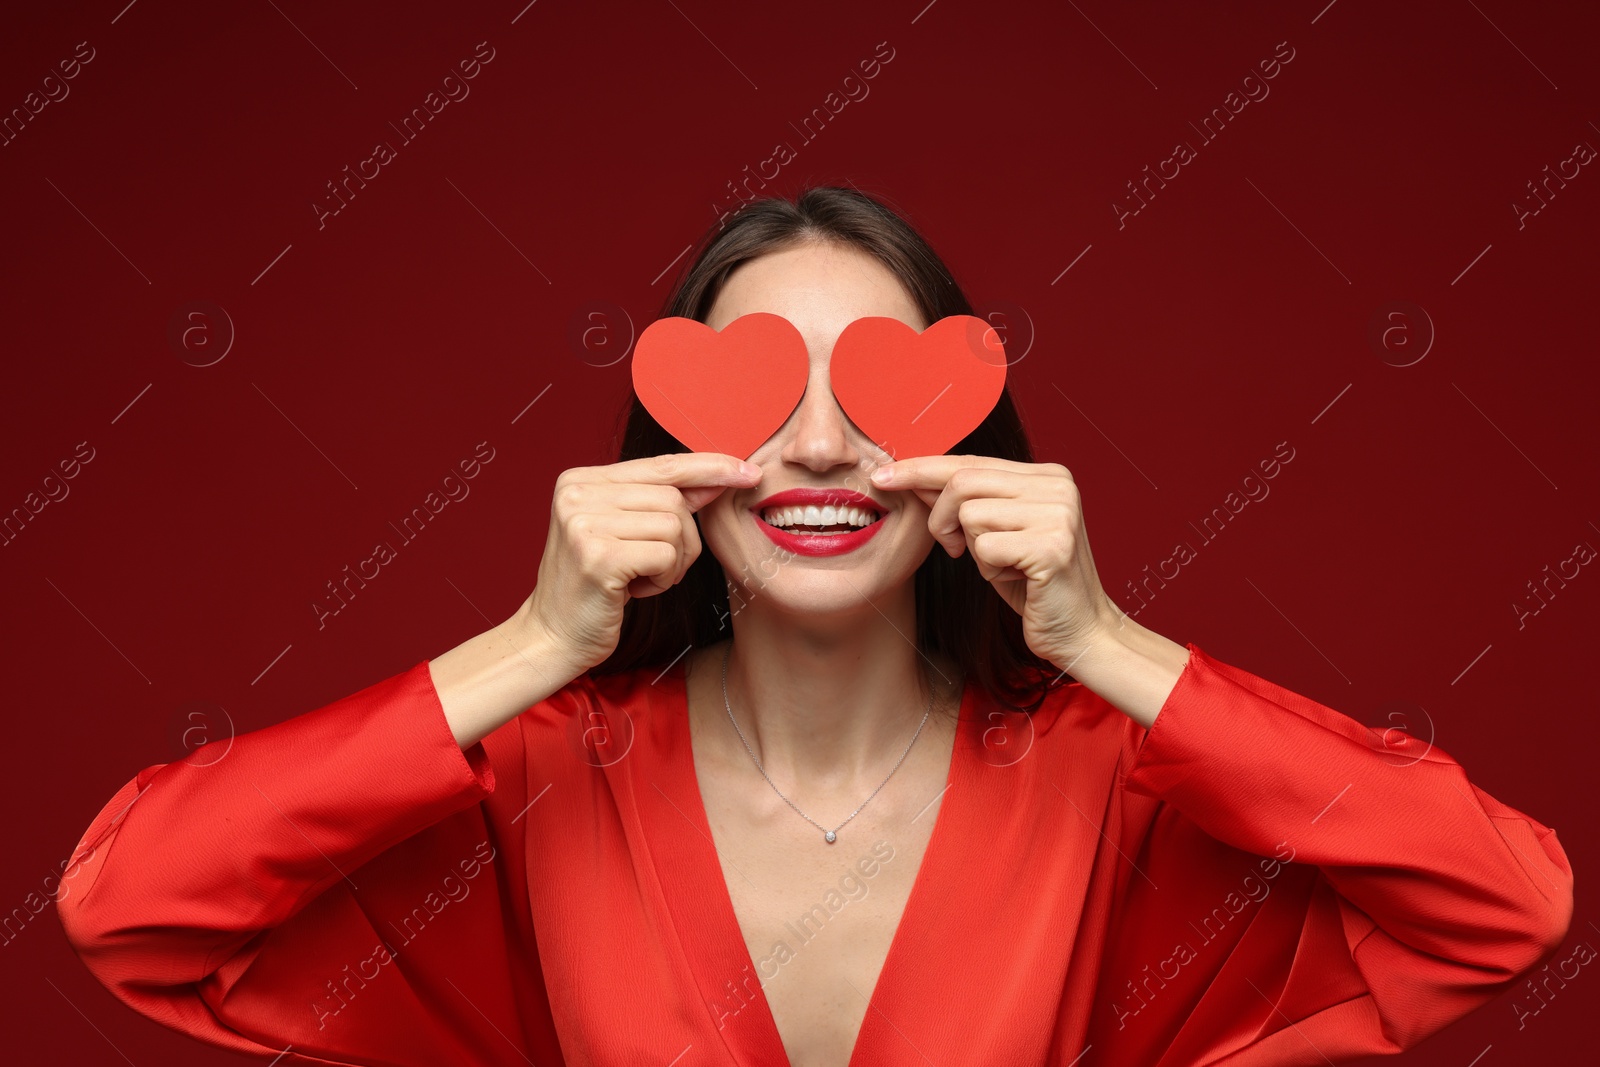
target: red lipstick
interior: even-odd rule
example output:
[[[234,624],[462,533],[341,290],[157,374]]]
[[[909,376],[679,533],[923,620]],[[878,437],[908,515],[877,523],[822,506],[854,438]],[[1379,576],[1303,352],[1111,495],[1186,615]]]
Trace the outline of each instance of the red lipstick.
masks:
[[[837,555],[853,551],[865,544],[881,529],[884,517],[889,509],[864,494],[841,488],[794,488],[770,495],[751,507],[750,511],[757,525],[775,544],[797,555],[816,557]],[[877,518],[868,525],[845,533],[791,533],[767,523],[761,516],[762,511],[771,507],[856,507],[876,514]]]

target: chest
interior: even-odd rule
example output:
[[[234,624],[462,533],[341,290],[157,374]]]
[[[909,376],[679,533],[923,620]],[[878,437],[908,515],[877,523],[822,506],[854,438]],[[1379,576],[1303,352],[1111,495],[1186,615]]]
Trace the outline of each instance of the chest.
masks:
[[[701,778],[701,791],[728,894],[759,985],[793,1067],[844,1067],[849,1061],[871,997],[911,894],[937,818],[942,781],[935,759],[920,773],[895,778],[864,810],[839,830],[836,843],[826,843],[822,832],[799,816],[758,777],[754,781],[766,795],[754,791],[747,776],[723,775]],[[832,827],[861,801],[840,796],[818,798],[814,817]]]
[[[1101,829],[1116,753],[1079,732],[1071,746],[1051,747],[1058,734],[1041,729],[1022,757],[987,763],[986,718],[968,706],[958,736],[926,733],[893,776],[828,846],[819,831],[784,803],[748,762],[690,751],[681,698],[669,692],[671,717],[636,714],[628,757],[599,768],[570,758],[570,721],[555,722],[529,745],[529,806],[506,811],[508,833],[526,837],[526,891],[538,940],[539,983],[569,1064],[676,1063],[677,1067],[845,1067],[849,1064],[1045,1063],[1048,1048],[1064,1051],[1063,1065],[1082,1053],[1093,988],[1079,982],[1068,997],[1068,968],[1087,899],[1091,924],[1104,922],[1124,852],[1138,853],[1116,828]],[[786,792],[808,814],[832,827],[863,802],[877,780],[843,797]]]

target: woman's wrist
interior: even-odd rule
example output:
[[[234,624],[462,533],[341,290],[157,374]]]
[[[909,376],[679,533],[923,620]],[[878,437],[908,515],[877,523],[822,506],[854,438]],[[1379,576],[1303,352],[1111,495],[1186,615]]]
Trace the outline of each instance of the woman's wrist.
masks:
[[[584,671],[524,604],[512,617],[429,661],[430,674],[452,732],[462,748],[467,748],[532,705],[552,695]]]
[[[1080,682],[1146,728],[1152,726],[1188,662],[1190,653],[1187,648],[1139,624],[1123,613],[1115,623],[1102,627],[1069,664],[1059,664]]]

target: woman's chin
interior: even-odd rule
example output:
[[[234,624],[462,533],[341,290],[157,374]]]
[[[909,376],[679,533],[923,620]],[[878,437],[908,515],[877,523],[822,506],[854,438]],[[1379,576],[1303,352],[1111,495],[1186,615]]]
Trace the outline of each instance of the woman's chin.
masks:
[[[764,573],[751,566],[746,582],[736,583],[732,601],[736,609],[742,599],[744,611],[760,610],[790,617],[794,619],[853,616],[861,612],[881,617],[874,603],[909,582],[915,571],[915,565],[902,574],[877,562],[872,566],[841,566],[843,557],[816,559],[794,559],[775,569],[768,567]],[[772,577],[757,579],[755,575],[765,573]]]
[[[865,588],[859,592],[843,581],[832,583],[833,588],[824,588],[821,583],[807,590],[788,590],[785,595],[777,595],[770,584],[765,589],[757,590],[756,599],[747,602],[745,611],[756,611],[760,600],[759,609],[769,616],[782,616],[788,626],[803,626],[821,621],[843,622],[854,617],[869,615],[881,617],[868,599],[871,595]]]

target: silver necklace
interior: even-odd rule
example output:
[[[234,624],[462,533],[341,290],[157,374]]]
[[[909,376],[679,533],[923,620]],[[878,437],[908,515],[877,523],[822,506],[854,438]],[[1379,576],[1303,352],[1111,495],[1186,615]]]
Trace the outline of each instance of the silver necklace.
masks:
[[[836,842],[838,830],[854,818],[889,780],[907,756],[918,737],[932,710],[934,693],[931,681],[928,706],[916,731],[906,749],[884,780],[837,828],[828,829],[810,817],[781,792],[765,771],[738,725],[733,715],[726,688],[726,672],[732,644],[731,640],[725,651],[722,666],[722,693],[729,718],[756,767],[777,795],[800,815],[823,832],[825,841],[830,844]]]

